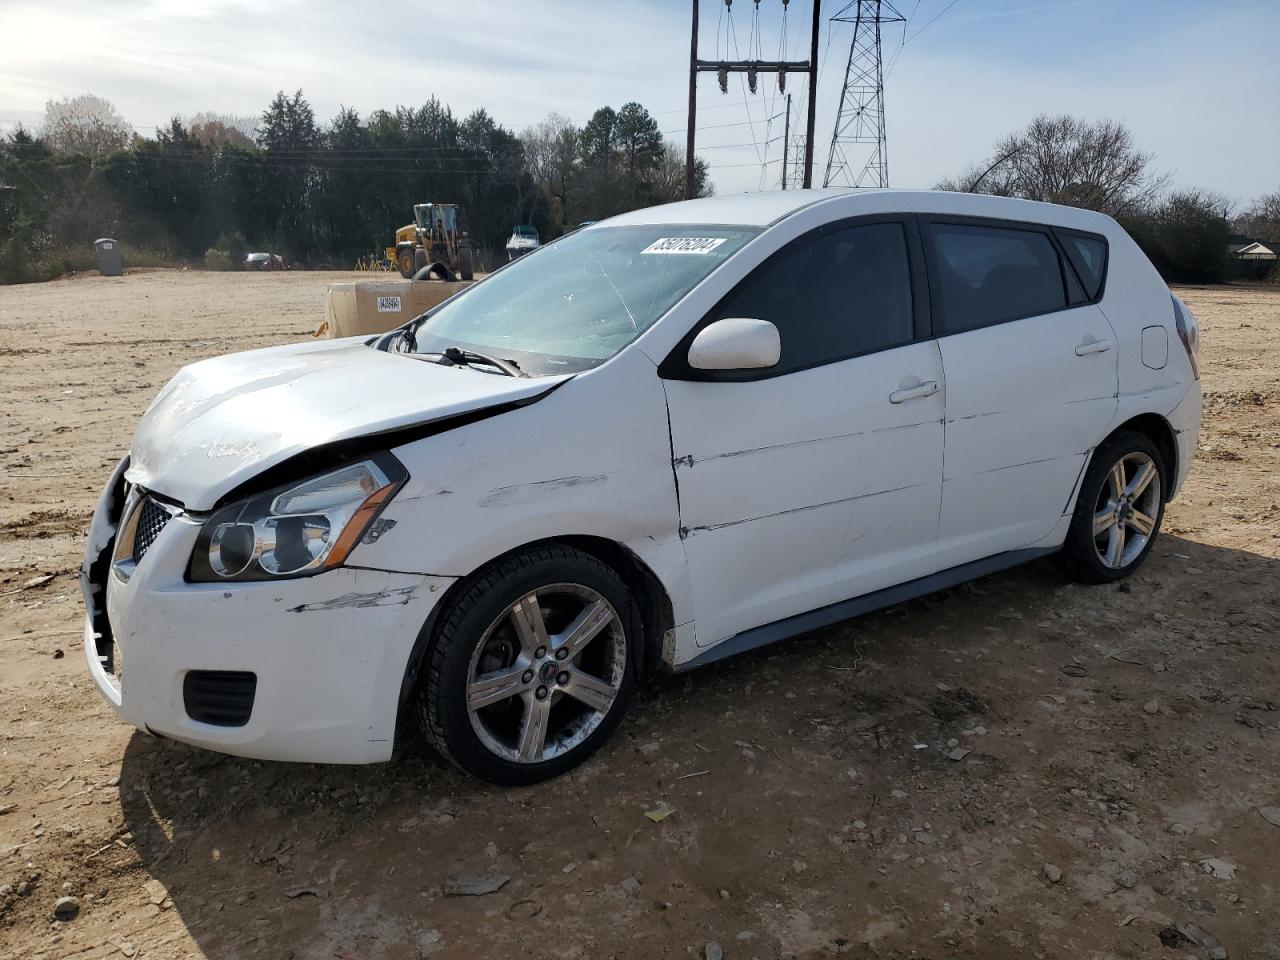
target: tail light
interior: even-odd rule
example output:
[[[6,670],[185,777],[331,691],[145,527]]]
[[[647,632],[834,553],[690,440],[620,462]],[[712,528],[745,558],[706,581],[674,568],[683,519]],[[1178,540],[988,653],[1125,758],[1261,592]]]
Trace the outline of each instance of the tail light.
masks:
[[[1187,354],[1195,379],[1199,381],[1198,358],[1200,347],[1200,336],[1198,322],[1188,308],[1175,296],[1173,300],[1177,333]]]

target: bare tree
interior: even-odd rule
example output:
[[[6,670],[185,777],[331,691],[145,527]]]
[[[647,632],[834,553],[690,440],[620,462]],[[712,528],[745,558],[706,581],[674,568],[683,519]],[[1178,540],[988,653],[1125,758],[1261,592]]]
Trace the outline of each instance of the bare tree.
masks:
[[[554,147],[556,134],[561,128],[572,125],[568,119],[559,114],[551,113],[542,121],[535,125],[528,127],[519,134],[528,171],[536,183],[548,189],[552,179],[552,171],[554,160]]]
[[[226,146],[233,146],[248,150],[255,147],[254,134],[258,121],[258,117],[215,113],[204,111],[191,116],[187,124],[192,136],[201,143],[211,147]]]
[[[1058,116],[1039,115],[1028,127],[997,142],[990,159],[971,168],[961,177],[938,184],[939,188],[1011,196],[1070,205],[1116,214],[1143,206],[1153,200],[1167,185],[1168,177],[1154,173],[1150,168],[1153,155],[1138,149],[1128,128],[1114,120],[1091,121],[1065,114]]]
[[[684,146],[668,140],[663,145],[662,151],[654,168],[646,174],[646,181],[655,202],[664,203],[685,199],[685,150]],[[706,197],[713,195],[713,187],[709,178],[709,167],[703,158],[695,156],[695,174],[694,178],[695,196]]]
[[[107,100],[91,94],[84,94],[55,101],[47,101],[45,118],[40,129],[40,137],[51,150],[60,154],[98,156],[126,148],[133,135],[133,129]]]
[[[567,221],[570,198],[577,178],[579,162],[579,131],[568,118],[552,112],[541,122],[525,130],[520,136],[528,170],[533,179],[558,208],[557,212],[563,225]]]
[[[1251,206],[1234,221],[1232,225],[1237,232],[1255,239],[1268,240],[1280,240],[1280,189],[1273,193],[1264,195],[1256,199]]]

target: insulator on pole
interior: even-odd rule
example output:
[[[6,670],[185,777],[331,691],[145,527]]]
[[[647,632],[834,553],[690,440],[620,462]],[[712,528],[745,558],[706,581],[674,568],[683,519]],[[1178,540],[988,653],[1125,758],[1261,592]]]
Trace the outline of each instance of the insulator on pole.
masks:
[[[754,66],[750,66],[747,71],[748,87],[751,94],[755,94],[757,91],[757,68]]]
[[[777,84],[779,92],[785,93],[786,89],[786,68],[782,68],[778,70],[777,77]]]
[[[717,72],[718,83],[722,94],[727,94],[728,86],[728,69],[725,67],[721,67]]]

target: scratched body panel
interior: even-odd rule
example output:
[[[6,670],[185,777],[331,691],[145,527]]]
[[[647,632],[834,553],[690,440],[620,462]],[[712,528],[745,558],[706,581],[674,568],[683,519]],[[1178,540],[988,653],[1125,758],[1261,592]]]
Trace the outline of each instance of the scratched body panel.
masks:
[[[107,697],[124,718],[136,726],[190,743],[268,759],[364,763],[383,761],[391,756],[398,710],[396,695],[413,642],[431,607],[451,582],[445,578],[345,567],[293,581],[223,584],[187,584],[183,573],[200,527],[183,517],[164,526],[148,558],[128,581],[112,579],[106,605],[123,658],[120,698]],[[183,679],[189,670],[253,671],[257,676],[255,708],[245,727],[216,727],[190,719],[183,706]],[[86,652],[91,672],[101,687],[103,681],[89,637]],[[145,616],[135,615],[138,603],[145,607]]]
[[[943,392],[896,405],[888,400],[908,376],[941,384],[942,374],[936,343],[914,344],[770,379],[743,383],[667,382],[685,547],[696,598],[698,646],[709,645],[744,629],[875,588],[934,551],[941,478]]]
[[[939,341],[947,379],[946,446],[939,546],[948,566],[1033,543],[1049,533],[1065,509],[1088,452],[1105,434],[1117,408],[1116,350],[1077,356],[1074,349],[1086,338],[1115,342],[1114,330],[1097,306],[1085,306],[943,337]]]
[[[410,480],[382,514],[396,525],[371,544],[362,542],[353,555],[353,562],[383,569],[463,576],[510,550],[544,538],[573,535],[603,537],[628,548],[661,578],[670,595],[677,625],[692,619],[683,549],[680,543],[670,444],[662,386],[652,362],[640,351],[625,351],[602,366],[575,377],[569,385],[527,406],[393,449],[409,472]],[[472,372],[468,376],[501,380]]]

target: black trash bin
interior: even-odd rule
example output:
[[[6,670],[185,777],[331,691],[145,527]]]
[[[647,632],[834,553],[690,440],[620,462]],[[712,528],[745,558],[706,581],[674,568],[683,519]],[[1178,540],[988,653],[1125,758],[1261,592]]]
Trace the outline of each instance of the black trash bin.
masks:
[[[103,276],[123,276],[123,261],[120,246],[116,240],[109,238],[99,238],[95,243],[99,273]]]

